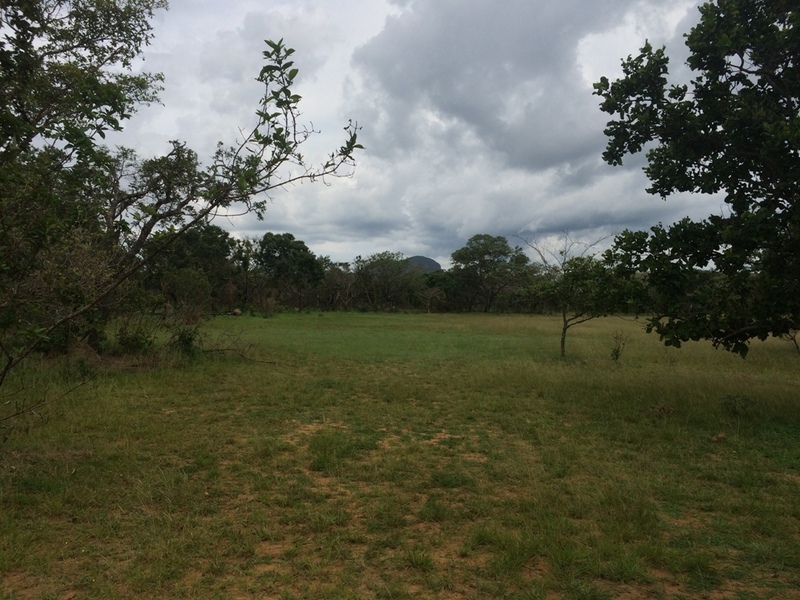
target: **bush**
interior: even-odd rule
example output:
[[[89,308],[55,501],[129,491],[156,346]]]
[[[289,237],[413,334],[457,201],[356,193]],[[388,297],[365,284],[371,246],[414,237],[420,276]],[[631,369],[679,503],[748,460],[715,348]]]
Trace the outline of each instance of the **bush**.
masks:
[[[189,325],[185,324],[177,325],[173,328],[171,337],[168,343],[169,347],[176,349],[179,353],[188,358],[194,358],[197,354],[200,348],[196,343],[200,338],[199,324],[195,324]]]
[[[155,335],[152,327],[147,325],[143,319],[137,319],[136,320],[126,321],[118,327],[115,336],[115,344],[114,353],[120,355],[146,355],[153,352],[155,345]]]

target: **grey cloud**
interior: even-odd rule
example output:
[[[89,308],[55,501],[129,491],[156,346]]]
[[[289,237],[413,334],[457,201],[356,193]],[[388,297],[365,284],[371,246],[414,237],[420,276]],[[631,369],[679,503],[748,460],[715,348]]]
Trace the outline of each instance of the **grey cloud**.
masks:
[[[259,0],[229,0],[232,8],[223,10],[216,0],[173,0],[169,19],[163,19],[146,67],[167,72],[166,108],[139,130],[160,140],[184,138],[204,156],[217,140],[233,141],[239,127],[251,123],[260,88],[253,80],[260,68],[265,38],[282,38],[296,49],[305,116],[324,132],[318,139],[325,153],[349,116],[364,126],[359,139],[366,146],[353,180],[333,180],[331,186],[297,186],[276,195],[263,223],[249,217],[219,223],[243,235],[261,236],[265,231],[290,232],[316,252],[342,261],[384,250],[427,255],[443,262],[473,234],[512,235],[520,230],[543,236],[567,230],[586,240],[626,228],[643,229],[659,221],[670,222],[688,214],[702,217],[718,208],[714,200],[678,197],[664,201],[646,194],[641,155],[627,159],[624,168],[611,168],[601,161],[607,115],[600,112],[587,79],[604,73],[611,55],[616,67],[623,52],[611,48],[625,15],[636,8],[637,19],[652,6],[652,23],[644,23],[642,31],[670,31],[660,24],[666,13],[685,3],[675,0],[508,0],[392,0],[371,7],[369,20],[359,0],[344,0],[335,6],[321,0],[263,5]],[[697,19],[694,9],[667,44],[675,73],[682,73],[683,32]],[[589,66],[579,63],[580,42],[592,34],[594,49],[604,57]],[[359,22],[363,25],[352,38],[348,26]]]
[[[255,78],[262,65],[262,52],[268,49],[264,40],[276,41],[283,39],[286,45],[295,49],[302,62],[301,78],[311,76],[325,64],[327,47],[336,39],[338,31],[322,12],[310,10],[286,16],[276,11],[250,12],[242,16],[236,28],[220,31],[202,46],[200,67],[203,77],[235,82]]]
[[[388,19],[384,31],[354,53],[354,65],[362,71],[371,94],[370,103],[384,102],[388,108],[380,123],[380,140],[390,140],[390,148],[379,148],[389,154],[406,149],[417,141],[420,111],[428,109],[452,127],[471,130],[492,149],[505,155],[515,166],[542,168],[589,153],[599,140],[598,134],[586,134],[586,123],[600,122],[590,91],[581,81],[576,61],[577,42],[583,35],[610,25],[628,8],[632,1],[586,3],[576,0],[569,2],[535,2],[520,0],[498,3],[430,0],[413,3],[413,9]]]

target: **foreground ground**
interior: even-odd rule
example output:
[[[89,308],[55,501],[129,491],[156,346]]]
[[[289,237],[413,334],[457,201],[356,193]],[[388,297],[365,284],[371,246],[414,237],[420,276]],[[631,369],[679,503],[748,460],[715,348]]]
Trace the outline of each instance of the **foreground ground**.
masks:
[[[0,447],[0,598],[365,598],[518,599],[665,598],[800,598],[800,357],[792,345],[777,340],[755,345],[746,361],[702,345],[668,350],[634,322],[607,318],[571,330],[566,361],[558,358],[558,323],[544,316],[311,314],[269,318],[219,318],[209,325],[205,345],[216,350],[182,367],[165,367],[152,360],[89,364],[97,378],[27,423]],[[83,358],[78,365],[36,364],[26,373],[27,389],[57,395],[61,379],[87,367]],[[610,355],[626,339],[617,361]]]

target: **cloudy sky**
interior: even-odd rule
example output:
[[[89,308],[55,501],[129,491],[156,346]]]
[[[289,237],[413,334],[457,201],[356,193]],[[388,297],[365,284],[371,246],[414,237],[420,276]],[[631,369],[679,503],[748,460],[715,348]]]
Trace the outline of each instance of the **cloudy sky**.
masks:
[[[306,156],[322,158],[344,140],[343,126],[351,119],[362,126],[359,140],[364,146],[353,178],[296,186],[274,194],[264,222],[247,216],[217,222],[237,236],[261,236],[265,231],[290,232],[317,253],[341,262],[383,251],[428,255],[448,267],[450,254],[475,234],[484,233],[545,241],[565,230],[575,239],[592,240],[630,228],[643,229],[657,222],[670,223],[687,215],[699,218],[720,210],[720,199],[677,195],[665,201],[647,194],[641,158],[631,157],[623,168],[607,166],[600,157],[606,143],[602,132],[609,117],[600,111],[591,84],[602,76],[618,77],[621,57],[636,53],[646,39],[667,47],[677,70],[685,57],[682,34],[698,21],[697,0],[193,0],[171,0],[171,9],[156,16],[154,43],[146,50],[144,68],[166,75],[163,105],[141,109],[119,141],[147,156],[165,153],[170,139],[184,140],[202,156],[209,157],[218,141],[235,142],[239,130],[251,125],[261,89],[254,79],[260,69],[265,39],[282,39],[294,49],[303,120],[322,132],[307,144]]]

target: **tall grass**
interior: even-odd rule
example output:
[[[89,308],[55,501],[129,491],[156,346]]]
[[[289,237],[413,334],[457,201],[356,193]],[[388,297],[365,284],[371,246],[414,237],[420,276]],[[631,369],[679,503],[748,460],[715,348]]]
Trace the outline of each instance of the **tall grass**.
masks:
[[[56,404],[24,434],[16,433],[0,449],[0,598],[206,598],[582,598],[647,597],[792,598],[800,587],[800,446],[799,358],[791,345],[776,340],[755,344],[746,361],[703,345],[666,349],[632,320],[596,320],[571,330],[566,359],[558,359],[558,323],[545,317],[460,315],[293,314],[264,319],[221,317],[208,325],[206,336],[230,341],[237,352],[219,351],[179,365],[96,365],[97,378]],[[35,368],[54,390],[59,368],[44,362]],[[628,334],[624,351],[614,359],[615,333]]]

